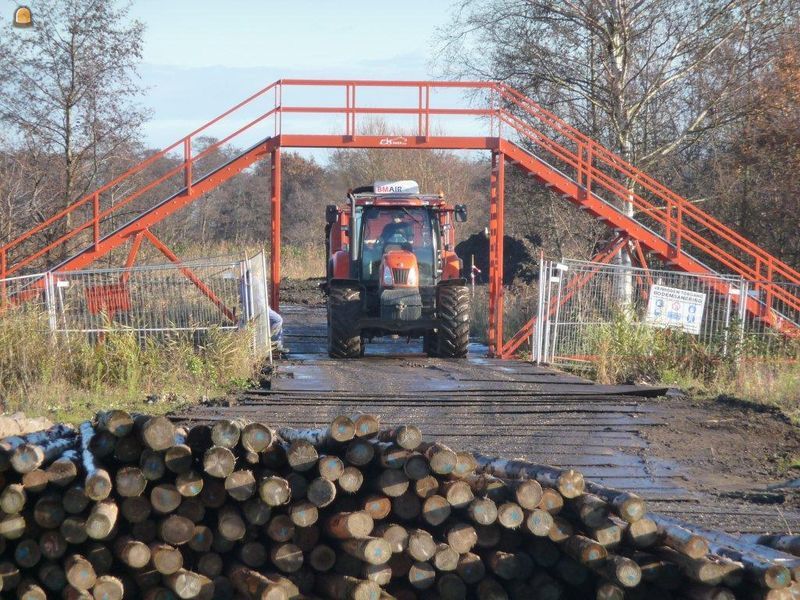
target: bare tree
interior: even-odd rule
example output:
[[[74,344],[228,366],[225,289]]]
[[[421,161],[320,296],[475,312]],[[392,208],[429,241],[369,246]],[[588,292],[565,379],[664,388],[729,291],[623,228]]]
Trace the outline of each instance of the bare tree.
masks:
[[[504,80],[569,120],[632,163],[646,169],[657,168],[665,158],[698,142],[708,133],[747,114],[750,108],[739,92],[746,72],[766,68],[770,63],[775,42],[797,0],[777,0],[769,3],[755,0],[462,0],[456,9],[452,23],[443,33],[440,60],[444,74]],[[620,208],[633,217],[633,203],[622,200]],[[629,255],[620,252],[619,263],[630,264]]]
[[[0,122],[9,129],[17,144],[27,147],[31,153],[45,153],[59,157],[53,188],[59,190],[48,213],[54,212],[77,200],[97,185],[105,163],[113,159],[120,148],[129,148],[146,115],[134,102],[142,90],[136,79],[136,67],[141,57],[143,24],[130,18],[129,3],[121,6],[110,0],[37,0],[35,7],[35,27],[0,37]],[[70,227],[69,219],[64,219],[64,227]]]

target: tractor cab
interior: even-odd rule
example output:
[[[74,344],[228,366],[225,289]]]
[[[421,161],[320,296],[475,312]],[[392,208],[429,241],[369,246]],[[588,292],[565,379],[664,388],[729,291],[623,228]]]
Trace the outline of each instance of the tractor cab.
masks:
[[[442,288],[463,286],[466,282],[461,277],[462,262],[454,253],[454,221],[466,220],[466,208],[447,204],[441,195],[420,194],[418,185],[412,181],[380,182],[352,190],[348,197],[349,202],[342,206],[330,205],[327,210],[326,246],[328,250],[329,322],[334,323],[343,289],[352,297],[358,291],[358,310],[352,303],[350,315],[354,322],[348,335],[354,347],[352,332],[357,330],[360,339],[359,352],[363,351],[363,342],[382,335],[406,335],[410,338],[422,337],[429,354],[436,353],[432,349],[439,327],[438,299]]]

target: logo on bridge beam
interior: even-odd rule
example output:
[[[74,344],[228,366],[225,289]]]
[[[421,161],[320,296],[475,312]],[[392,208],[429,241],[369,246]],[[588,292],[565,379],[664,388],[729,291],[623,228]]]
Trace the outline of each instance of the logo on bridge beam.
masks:
[[[408,144],[408,139],[403,136],[394,136],[392,137],[386,137],[381,139],[379,143],[382,146],[403,146]]]

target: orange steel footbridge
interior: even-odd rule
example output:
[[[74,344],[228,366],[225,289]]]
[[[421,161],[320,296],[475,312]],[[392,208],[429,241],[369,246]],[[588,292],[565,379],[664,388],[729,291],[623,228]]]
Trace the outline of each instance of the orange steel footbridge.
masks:
[[[506,342],[503,330],[503,284],[504,188],[506,164],[514,165],[566,200],[580,207],[613,230],[613,240],[594,257],[598,264],[607,263],[620,252],[627,252],[636,264],[646,267],[652,257],[677,270],[695,274],[734,273],[752,282],[757,294],[733,300],[746,303],[747,314],[790,336],[800,331],[795,317],[800,313],[800,273],[511,87],[495,82],[308,80],[286,79],[274,82],[171,145],[138,164],[0,248],[0,280],[42,268],[43,263],[58,271],[80,270],[123,246],[128,249],[125,266],[133,266],[143,239],[155,245],[170,260],[180,264],[180,260],[150,229],[261,159],[271,159],[271,299],[277,307],[281,280],[281,149],[286,148],[364,148],[485,150],[491,152],[490,212],[489,337],[492,356],[511,357],[530,336],[534,319]],[[406,126],[404,135],[361,135],[358,127],[371,119],[401,120]],[[206,168],[211,156],[232,144],[240,148],[221,164]],[[187,266],[182,270],[200,289],[212,294]],[[327,99],[327,105],[308,105],[303,99]],[[633,217],[620,208],[626,202],[633,204]],[[214,142],[194,151],[213,135]],[[462,131],[460,135],[445,134],[441,131]],[[709,279],[711,286],[728,285]],[[385,106],[387,96],[397,106]]]

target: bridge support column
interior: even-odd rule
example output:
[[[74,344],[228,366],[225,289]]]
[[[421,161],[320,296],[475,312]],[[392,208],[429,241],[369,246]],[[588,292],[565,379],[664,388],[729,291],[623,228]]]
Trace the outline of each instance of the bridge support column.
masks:
[[[489,327],[488,336],[490,356],[504,358],[503,349],[504,344],[503,333],[503,284],[504,206],[505,153],[494,151],[492,155],[492,166],[490,182],[489,246]]]
[[[281,276],[280,258],[281,254],[281,148],[275,148],[271,153],[271,224],[270,247],[270,305],[275,311],[279,310],[279,296]]]

